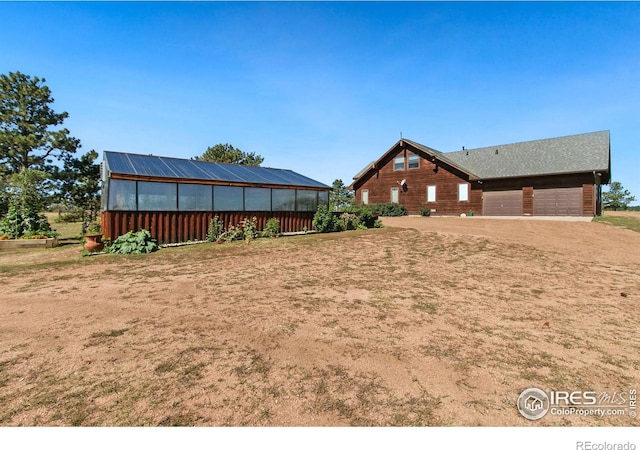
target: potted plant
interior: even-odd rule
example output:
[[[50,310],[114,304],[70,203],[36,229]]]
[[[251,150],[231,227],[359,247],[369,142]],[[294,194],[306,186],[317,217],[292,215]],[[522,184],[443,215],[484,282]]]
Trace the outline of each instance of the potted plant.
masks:
[[[84,237],[84,249],[89,252],[101,252],[104,248],[104,243],[102,242],[102,238],[101,225],[96,222],[89,222],[85,224]]]

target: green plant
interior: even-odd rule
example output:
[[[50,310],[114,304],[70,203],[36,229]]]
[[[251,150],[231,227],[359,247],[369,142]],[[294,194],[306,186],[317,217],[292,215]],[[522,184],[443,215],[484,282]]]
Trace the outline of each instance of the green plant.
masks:
[[[46,217],[30,209],[20,212],[18,208],[14,204],[10,205],[7,214],[0,223],[0,234],[5,234],[13,236],[15,238],[19,238],[23,236],[44,235],[52,237],[56,235],[51,229]]]
[[[220,236],[224,231],[224,226],[222,222],[217,215],[211,219],[208,227],[207,236],[207,240],[210,242],[216,242]]]
[[[94,222],[88,221],[83,224],[83,229],[82,234],[94,235],[101,234],[102,231],[101,224],[97,222]]]
[[[431,208],[426,208],[428,207],[421,206],[420,208],[420,212],[421,216],[425,217],[429,217],[431,214]]]
[[[257,219],[255,216],[250,219],[246,218],[241,222],[242,238],[248,243],[259,236],[257,229]]]
[[[137,232],[131,231],[117,238],[108,248],[108,253],[121,254],[137,254],[150,253],[158,250],[159,248],[156,240],[152,239],[150,232],[147,230],[143,229]]]
[[[331,213],[325,205],[320,205],[317,210],[314,216],[312,223],[315,230],[321,233],[325,233],[339,231],[339,227],[344,226],[344,223]]]
[[[376,212],[381,216],[404,216],[408,214],[408,212],[405,206],[400,204],[391,202],[385,203],[379,203],[370,205],[370,209],[375,212]]]
[[[345,227],[346,230],[354,230],[358,227],[359,223],[360,225],[359,218],[356,214],[350,213],[345,213],[341,214],[340,219],[343,223]]]
[[[262,232],[262,237],[273,238],[278,238],[281,234],[280,223],[277,218],[270,218],[266,223],[263,231]]]

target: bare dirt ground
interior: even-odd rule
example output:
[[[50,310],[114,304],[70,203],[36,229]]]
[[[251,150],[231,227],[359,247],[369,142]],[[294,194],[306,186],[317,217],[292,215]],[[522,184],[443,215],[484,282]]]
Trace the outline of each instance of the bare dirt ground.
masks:
[[[518,413],[515,400],[524,388],[626,392],[640,385],[640,233],[600,223],[490,220],[479,218],[404,218],[384,218],[385,229],[218,245],[212,244],[175,248],[140,257],[108,255],[81,258],[78,245],[26,253],[0,253],[0,425],[57,425],[336,426],[349,425],[410,426],[637,426],[639,421],[628,416],[547,416],[530,422]]]

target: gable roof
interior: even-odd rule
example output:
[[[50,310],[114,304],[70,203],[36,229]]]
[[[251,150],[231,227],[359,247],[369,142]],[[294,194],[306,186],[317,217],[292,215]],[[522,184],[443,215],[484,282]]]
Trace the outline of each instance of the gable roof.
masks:
[[[330,187],[324,184],[290,170],[219,163],[176,158],[105,151],[103,160],[108,174],[112,174],[173,179],[188,179],[219,182],[227,182],[253,184],[262,184],[330,189]]]
[[[467,169],[481,179],[488,179],[588,172],[609,172],[610,166],[610,136],[609,131],[595,132],[561,137],[545,139],[452,152],[445,154],[448,159]]]
[[[600,131],[575,135],[493,146],[445,153],[406,139],[402,139],[392,146],[383,156],[360,171],[354,178],[351,188],[365,181],[393,154],[406,143],[430,159],[436,159],[468,175],[470,180],[509,178],[589,172],[610,173],[610,131]]]

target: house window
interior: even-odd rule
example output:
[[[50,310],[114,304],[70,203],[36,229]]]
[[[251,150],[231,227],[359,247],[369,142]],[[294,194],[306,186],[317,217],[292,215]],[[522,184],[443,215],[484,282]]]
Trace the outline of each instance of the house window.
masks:
[[[436,200],[436,186],[434,185],[429,185],[431,186],[427,186],[427,202],[435,202]]]
[[[395,188],[391,188],[391,202],[394,203],[399,203],[399,188],[393,187]]]
[[[411,154],[409,155],[408,156],[408,168],[411,169],[419,168],[419,156],[416,154]]]
[[[405,166],[405,161],[404,156],[398,156],[394,158],[394,170],[404,170]]]
[[[368,190],[362,190],[361,199],[362,201],[360,202],[364,205],[366,205],[369,203],[368,194]]]
[[[458,185],[458,201],[468,201],[469,199],[469,184],[467,183],[461,183],[459,184]]]

